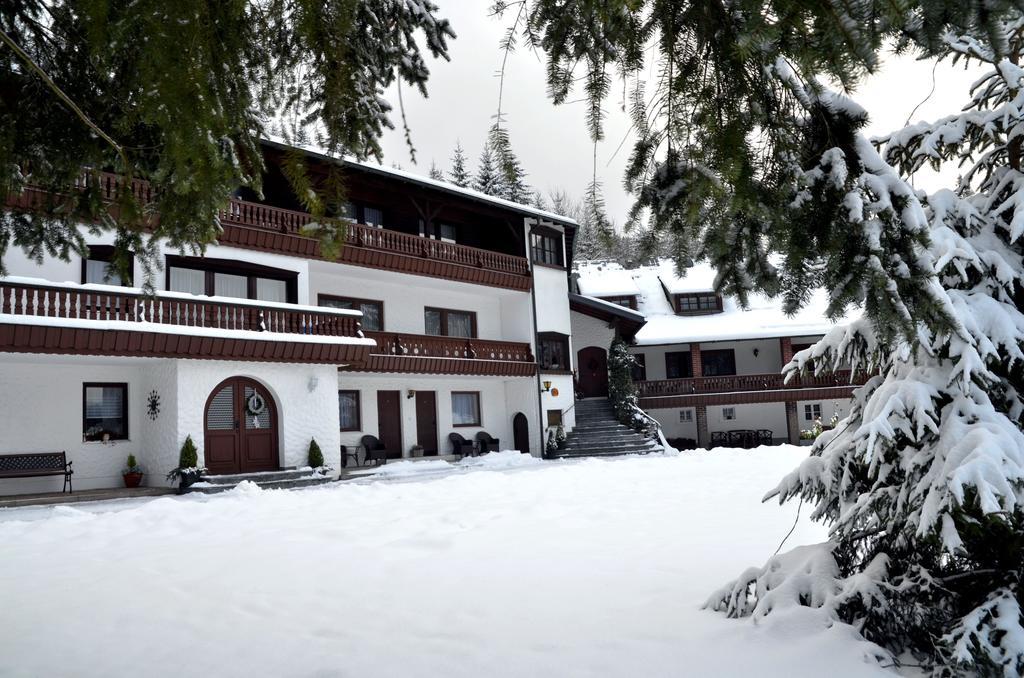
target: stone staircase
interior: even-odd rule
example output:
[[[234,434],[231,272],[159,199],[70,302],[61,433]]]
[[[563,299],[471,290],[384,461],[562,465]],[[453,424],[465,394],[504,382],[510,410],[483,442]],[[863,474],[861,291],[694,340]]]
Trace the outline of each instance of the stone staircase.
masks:
[[[204,476],[201,482],[190,487],[188,491],[210,494],[231,490],[244,480],[252,481],[260,487],[266,489],[291,489],[322,484],[334,480],[337,474],[319,477],[312,474],[308,467],[303,469],[286,469],[278,471]]]
[[[662,447],[643,435],[621,424],[616,418],[610,401],[602,398],[596,398],[577,401],[575,407],[575,427],[567,436],[567,447],[551,454],[552,458],[559,458],[624,455],[629,454],[643,454],[662,451]]]

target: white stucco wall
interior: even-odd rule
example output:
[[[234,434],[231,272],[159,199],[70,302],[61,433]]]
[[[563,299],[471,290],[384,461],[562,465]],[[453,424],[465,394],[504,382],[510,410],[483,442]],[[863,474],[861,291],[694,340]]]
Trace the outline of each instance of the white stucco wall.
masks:
[[[786,420],[785,405],[781,403],[742,404],[736,405],[716,405],[707,407],[708,428],[709,434],[713,432],[724,432],[741,429],[770,429],[773,433],[773,438],[784,441],[788,436]],[[727,421],[724,417],[723,410],[730,407],[735,409],[736,419]]]
[[[647,409],[647,413],[658,421],[666,438],[688,438],[698,440],[695,408],[687,408]],[[679,413],[684,410],[688,411],[692,414],[690,422],[681,422]]]
[[[827,426],[830,422],[833,415],[838,413],[840,420],[849,414],[851,401],[845,398],[845,399],[797,401],[797,415],[799,428],[802,430],[811,429],[814,423],[812,419],[806,419],[805,405],[820,404],[821,410],[821,419],[823,424]]]
[[[402,421],[402,444],[403,456],[408,457],[416,439],[416,420],[415,399],[407,397],[409,390],[435,392],[439,449],[440,454],[450,454],[452,448],[447,436],[454,431],[471,440],[478,432],[485,431],[499,439],[502,449],[511,449],[513,445],[512,419],[517,412],[523,411],[531,425],[531,437],[536,436],[537,428],[536,400],[527,401],[535,385],[534,378],[465,377],[418,375],[390,375],[337,372],[336,389],[360,391],[360,431],[341,433],[336,444],[329,448],[321,444],[325,456],[338,460],[340,443],[353,447],[359,446],[361,436],[368,434],[379,436],[377,405],[377,391],[398,391]],[[480,392],[481,427],[454,427],[452,423],[451,391],[476,391]],[[337,399],[335,395],[334,404],[334,422],[336,436],[338,426]]]
[[[599,347],[608,350],[615,336],[615,329],[609,326],[609,322],[580,313],[572,312],[571,317],[572,339],[574,351],[577,352],[586,347]]]
[[[102,358],[53,358],[47,356],[0,354],[0,453],[66,451],[68,461],[73,461],[73,486],[76,490],[122,485],[121,473],[129,454],[135,454],[141,463],[146,457],[144,416],[146,387],[145,363],[137,360],[117,362]],[[104,442],[83,442],[83,386],[84,382],[125,382],[128,386],[129,440]],[[0,494],[60,491],[63,485],[63,476],[0,480]]]

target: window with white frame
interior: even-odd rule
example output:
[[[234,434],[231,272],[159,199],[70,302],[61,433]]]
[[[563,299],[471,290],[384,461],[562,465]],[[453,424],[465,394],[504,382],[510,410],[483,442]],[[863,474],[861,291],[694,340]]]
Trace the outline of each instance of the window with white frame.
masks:
[[[693,409],[683,409],[679,411],[679,419],[680,423],[691,423],[693,420]]]
[[[810,404],[805,404],[804,411],[804,419],[807,421],[814,421],[821,418],[821,403],[812,403]]]
[[[734,407],[724,407],[722,410],[722,415],[724,420],[730,421],[736,419],[736,413]]]

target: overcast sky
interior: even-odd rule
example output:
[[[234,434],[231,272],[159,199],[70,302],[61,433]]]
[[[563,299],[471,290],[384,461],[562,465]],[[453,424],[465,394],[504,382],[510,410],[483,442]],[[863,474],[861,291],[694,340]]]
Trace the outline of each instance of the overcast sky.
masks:
[[[450,42],[451,62],[430,61],[429,99],[406,86],[403,90],[405,108],[417,154],[417,164],[413,165],[402,133],[395,91],[387,93],[395,108],[393,119],[397,129],[386,134],[383,140],[386,164],[426,175],[432,160],[447,172],[455,142],[461,142],[474,170],[497,108],[499,80],[496,76],[503,56],[498,45],[510,17],[499,19],[488,15],[489,0],[441,2],[441,15],[450,20],[459,38]],[[544,193],[560,188],[575,197],[582,196],[592,175],[594,149],[585,125],[585,105],[580,101],[560,106],[552,106],[546,92],[543,57],[522,47],[508,58],[502,109],[513,146],[530,175],[527,182]],[[887,60],[885,68],[857,91],[853,97],[871,113],[870,135],[901,128],[915,106],[927,98],[913,119],[932,119],[955,112],[967,97],[967,87],[978,75],[942,63],[935,73],[941,87],[928,99],[932,84],[932,63],[893,57]],[[609,217],[620,226],[632,201],[622,188],[622,178],[631,147],[628,118],[620,108],[621,86],[607,101],[606,139],[597,147],[597,174],[603,185]],[[931,174],[917,178],[917,186],[932,189],[956,180],[955,169],[937,178]]]

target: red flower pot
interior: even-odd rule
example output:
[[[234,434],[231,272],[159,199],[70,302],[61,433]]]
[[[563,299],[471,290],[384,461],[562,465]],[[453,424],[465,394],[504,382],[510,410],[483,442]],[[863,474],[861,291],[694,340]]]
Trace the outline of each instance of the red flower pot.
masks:
[[[132,472],[128,473],[124,473],[123,476],[125,487],[130,488],[134,488],[139,486],[142,480],[144,474],[137,472]]]

